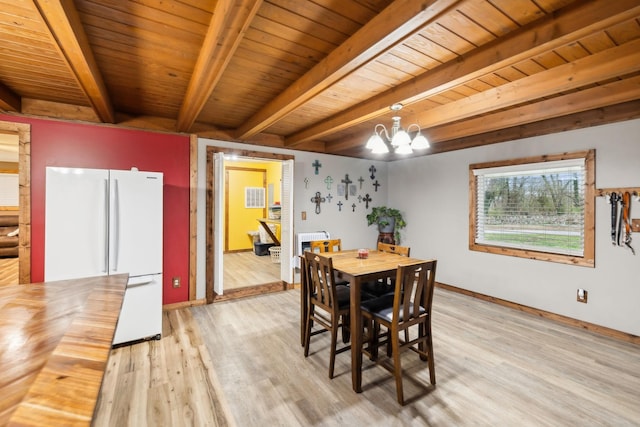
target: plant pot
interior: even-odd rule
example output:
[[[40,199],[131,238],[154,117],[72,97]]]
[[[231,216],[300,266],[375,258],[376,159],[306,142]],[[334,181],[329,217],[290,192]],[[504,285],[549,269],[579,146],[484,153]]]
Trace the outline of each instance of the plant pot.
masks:
[[[381,217],[379,221],[378,227],[380,233],[393,233],[395,228],[395,218],[391,217]],[[383,225],[383,223],[387,223],[387,225]]]

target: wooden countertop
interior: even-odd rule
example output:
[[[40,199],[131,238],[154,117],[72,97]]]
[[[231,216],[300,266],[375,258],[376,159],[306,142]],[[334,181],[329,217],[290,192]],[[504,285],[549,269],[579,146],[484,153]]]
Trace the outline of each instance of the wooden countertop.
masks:
[[[0,286],[0,421],[0,425],[40,426],[45,425],[90,425],[98,397],[125,291],[128,274],[23,285]]]

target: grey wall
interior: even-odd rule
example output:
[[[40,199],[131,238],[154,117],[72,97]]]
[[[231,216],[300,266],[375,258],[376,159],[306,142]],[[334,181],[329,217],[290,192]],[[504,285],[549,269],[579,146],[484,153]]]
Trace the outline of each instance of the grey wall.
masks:
[[[404,212],[408,223],[405,241],[411,248],[412,256],[438,259],[437,281],[640,336],[640,233],[633,233],[634,246],[639,254],[634,257],[629,250],[611,246],[609,207],[604,197],[596,197],[596,268],[589,268],[469,251],[468,246],[469,214],[468,165],[474,163],[596,148],[596,188],[615,187],[640,187],[640,120],[625,122],[429,156],[388,163],[389,204]],[[576,291],[579,287],[589,291],[588,304],[576,303]],[[636,197],[631,208],[631,218],[640,218],[640,204]]]

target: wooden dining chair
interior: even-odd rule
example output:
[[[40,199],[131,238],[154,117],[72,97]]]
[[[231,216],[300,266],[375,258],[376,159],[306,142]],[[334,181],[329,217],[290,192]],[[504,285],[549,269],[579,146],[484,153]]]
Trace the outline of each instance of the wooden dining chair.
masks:
[[[327,240],[316,240],[310,242],[310,248],[311,252],[318,252],[323,253],[328,252],[341,251],[341,239],[329,239]]]
[[[411,349],[419,354],[421,360],[427,361],[428,365],[431,384],[436,385],[435,367],[431,328],[432,306],[437,260],[432,260],[427,262],[405,266],[399,266],[397,272],[394,293],[378,298],[362,302],[361,307],[364,327],[369,330],[367,346],[363,345],[362,352],[376,362],[380,362],[377,351],[379,346],[383,344],[379,340],[379,335],[380,326],[384,326],[388,332],[387,339],[391,345],[393,372],[395,378],[398,402],[404,406],[402,379],[401,356],[404,350]]]
[[[377,297],[393,292],[395,280],[396,279],[393,277],[379,279],[374,282],[367,282],[362,284],[362,290],[368,294]],[[397,254],[403,256],[410,257],[410,247],[390,244],[378,242],[377,247],[377,251]]]
[[[310,242],[310,251],[316,253],[323,253],[341,251],[341,239],[329,239],[327,240],[318,240]],[[339,273],[336,273],[335,279],[337,285],[348,285],[349,282],[341,278]]]
[[[377,246],[377,250],[383,252],[393,253],[408,257],[410,256],[410,247],[388,244],[389,243],[378,242]]]
[[[331,336],[329,371],[329,379],[333,378],[336,354],[349,350],[350,344],[337,349],[337,334],[340,327],[344,330],[349,328],[350,305],[349,288],[345,286],[335,284],[334,271],[331,258],[318,256],[317,254],[308,251],[304,254],[308,269],[308,300],[309,304],[306,318],[304,355],[308,358],[311,337],[322,332],[330,332]],[[313,325],[318,325],[321,329],[312,332]]]

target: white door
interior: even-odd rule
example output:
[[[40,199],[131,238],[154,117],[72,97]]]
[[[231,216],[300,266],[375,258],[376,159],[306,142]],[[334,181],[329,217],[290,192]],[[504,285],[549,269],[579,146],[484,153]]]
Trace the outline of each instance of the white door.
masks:
[[[214,196],[213,223],[214,257],[214,290],[218,295],[222,295],[224,289],[223,276],[224,268],[223,264],[224,246],[224,209],[225,203],[224,198],[225,188],[224,157],[224,153],[214,153]],[[293,284],[293,270],[291,262],[293,254],[293,160],[282,161],[281,218],[281,264],[280,279]]]
[[[214,153],[214,206],[213,223],[214,257],[213,286],[215,292],[219,295],[223,294],[223,278],[224,230],[224,190],[225,186],[224,179],[224,153]]]
[[[112,170],[110,174],[110,255],[109,274],[127,273],[131,276],[154,274],[162,272],[163,236],[163,177],[162,173],[132,171]]]
[[[107,220],[108,210],[108,170],[46,167],[45,210],[45,281],[52,281],[104,275],[108,274]]]
[[[289,283],[293,283],[293,267],[292,263],[293,251],[293,186],[294,160],[282,161],[282,179],[281,200],[282,204],[281,213],[281,279]]]

